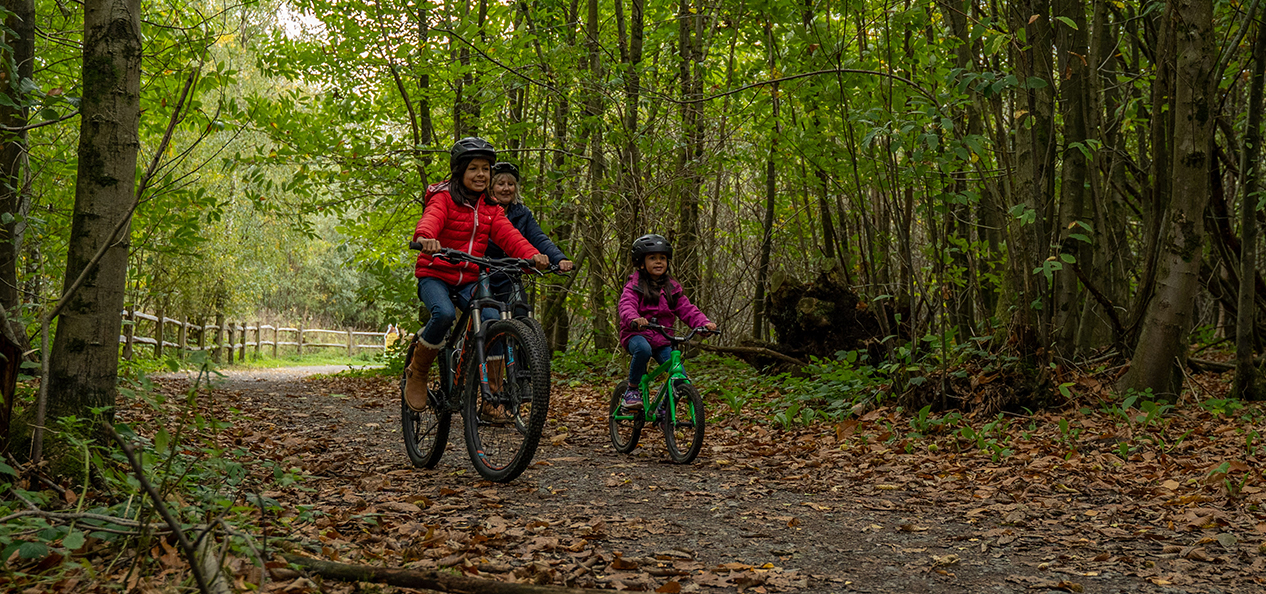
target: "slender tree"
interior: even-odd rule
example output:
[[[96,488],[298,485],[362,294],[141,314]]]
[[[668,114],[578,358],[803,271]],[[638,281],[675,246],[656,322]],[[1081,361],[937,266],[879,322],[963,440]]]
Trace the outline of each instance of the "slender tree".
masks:
[[[1210,151],[1215,113],[1216,95],[1214,32],[1212,26],[1213,0],[1179,0],[1168,4],[1164,23],[1174,36],[1173,54],[1175,83],[1172,107],[1172,153],[1168,171],[1172,193],[1168,207],[1159,215],[1161,239],[1156,252],[1155,283],[1145,309],[1142,328],[1129,370],[1119,383],[1122,389],[1151,389],[1157,397],[1175,402],[1183,384],[1183,368],[1186,363],[1188,333],[1191,329],[1196,295],[1200,287],[1199,272],[1204,249],[1204,210],[1210,195],[1209,172],[1213,156]]]
[[[90,0],[84,3],[83,88],[74,213],[63,289],[68,290],[83,271],[87,273],[81,286],[70,296],[58,321],[50,361],[47,420],[72,415],[82,418],[91,417],[89,409],[113,407],[117,396],[118,341],[126,280],[130,230],[129,218],[135,203],[136,168],[139,145],[139,102],[142,49],[139,0]],[[90,270],[88,266],[100,249],[105,252],[98,265]]]
[[[1248,99],[1248,114],[1240,165],[1242,178],[1241,187],[1241,242],[1238,301],[1236,327],[1236,370],[1233,382],[1233,392],[1243,399],[1258,400],[1266,396],[1266,392],[1260,384],[1259,373],[1253,361],[1257,306],[1255,281],[1257,277],[1258,233],[1257,217],[1260,194],[1257,166],[1261,157],[1263,88],[1266,77],[1266,27],[1258,21],[1256,39],[1253,45],[1253,66]]]
[[[33,75],[35,31],[35,9],[33,0],[5,0],[0,4],[9,14],[4,24],[13,35],[5,35],[4,44],[9,49],[0,53],[0,61],[7,66],[0,71],[0,92],[8,96],[10,105],[0,105],[0,124],[4,129],[0,134],[0,233],[0,305],[11,314],[18,314],[21,304],[17,272],[17,263],[22,238],[19,231],[25,223],[20,220],[28,210],[29,200],[26,179],[29,174],[27,151],[27,126],[29,122],[28,96],[23,90],[23,81],[30,81]],[[14,321],[13,335],[21,340],[25,333]]]

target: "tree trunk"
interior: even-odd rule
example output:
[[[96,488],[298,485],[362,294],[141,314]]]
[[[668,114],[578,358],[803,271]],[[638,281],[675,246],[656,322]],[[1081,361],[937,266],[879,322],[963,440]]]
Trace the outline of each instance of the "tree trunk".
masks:
[[[542,323],[551,352],[566,350],[570,335],[570,320],[568,309],[565,305],[569,293],[565,290],[552,290],[545,293],[541,309]],[[551,165],[555,175],[566,175],[566,155],[570,149],[569,127],[570,105],[569,98],[565,90],[553,97],[552,123],[554,152]],[[561,205],[558,218],[567,222],[554,228],[554,238],[559,247],[568,245],[575,234],[583,213],[573,201],[564,199],[565,185],[561,183],[549,184],[549,203]],[[571,84],[562,84],[558,74],[545,55],[540,40],[547,33],[535,24],[527,2],[520,2],[519,6],[533,32],[533,44],[542,68],[551,84],[557,88],[566,89]],[[578,0],[571,0],[565,23],[575,23],[578,15]],[[567,46],[575,46],[575,27],[568,25],[566,39]],[[555,289],[561,289],[562,281],[550,279],[544,284]]]
[[[1071,20],[1076,27],[1057,21],[1055,39],[1060,83],[1058,92],[1063,123],[1063,151],[1058,224],[1055,232],[1059,234],[1059,255],[1064,266],[1054,277],[1053,319],[1054,343],[1062,357],[1072,357],[1076,352],[1076,344],[1082,311],[1081,303],[1084,293],[1072,267],[1089,262],[1091,253],[1084,242],[1072,236],[1077,234],[1085,236],[1093,226],[1087,206],[1087,195],[1092,173],[1088,167],[1090,148],[1087,144],[1090,134],[1088,126],[1089,79],[1096,74],[1084,57],[1088,54],[1087,28],[1083,0],[1055,0],[1055,15]]]
[[[120,327],[129,251],[130,223],[126,223],[133,203],[138,149],[139,93],[142,52],[139,0],[110,1],[90,0],[84,4],[83,89],[75,203],[66,267],[65,286],[69,287],[100,248],[112,241],[111,234],[122,224],[120,234],[66,305],[59,318],[51,354],[47,422],[70,415],[91,419],[90,408],[115,406]],[[50,458],[57,458],[59,450],[49,447]]]
[[[765,210],[762,225],[762,234],[759,265],[757,271],[756,292],[753,304],[753,337],[762,341],[768,339],[767,326],[765,318],[767,288],[769,279],[769,269],[772,246],[773,225],[776,205],[778,140],[782,134],[779,111],[780,105],[779,85],[775,82],[772,87],[772,124],[769,142],[769,154],[766,164],[765,195]],[[767,58],[771,73],[777,70],[777,52],[775,47],[771,24],[767,22],[765,26],[765,35],[767,47]]]
[[[674,273],[686,291],[701,307],[705,307],[706,297],[698,293],[700,275],[698,249],[700,215],[699,210],[700,189],[702,184],[703,136],[702,131],[702,104],[690,101],[681,105],[681,115],[683,139],[678,170],[680,179],[677,199],[679,228],[674,243]],[[682,97],[688,100],[702,97],[702,47],[702,16],[700,7],[692,7],[690,0],[678,0],[680,78]]]
[[[1048,3],[1044,0],[1030,0],[1010,5],[1010,18],[1013,29],[1026,29],[1027,45],[1015,55],[1017,77],[1026,83],[1017,100],[1026,112],[1016,123],[1014,197],[1023,208],[1030,221],[1013,230],[1009,242],[1010,279],[1015,299],[1015,315],[1011,324],[1011,340],[1033,368],[1044,369],[1045,358],[1038,353],[1048,353],[1050,304],[1034,309],[1048,300],[1046,279],[1034,275],[1033,271],[1042,265],[1049,238],[1048,228],[1051,220],[1054,150],[1052,133],[1051,34]],[[1041,84],[1027,84],[1031,80],[1042,80]]]
[[[607,273],[603,247],[604,237],[603,187],[605,183],[606,171],[603,149],[602,126],[599,122],[602,108],[602,98],[598,83],[602,79],[601,56],[599,42],[599,21],[598,0],[588,0],[586,31],[587,60],[590,79],[587,85],[585,134],[588,138],[590,160],[589,167],[589,191],[585,201],[587,220],[583,236],[585,256],[587,263],[588,293],[595,347],[600,350],[612,350],[618,345],[611,321],[613,313],[608,306],[606,281]]]
[[[1204,211],[1210,195],[1209,177],[1216,85],[1214,32],[1212,26],[1212,0],[1180,0],[1169,4],[1164,21],[1174,32],[1174,76],[1181,83],[1174,86],[1172,156],[1169,165],[1172,193],[1169,207],[1161,214],[1160,236],[1153,296],[1148,302],[1139,339],[1129,370],[1120,383],[1120,389],[1151,390],[1159,398],[1175,402],[1183,385],[1183,366],[1186,360],[1188,335],[1192,322],[1195,297],[1199,289],[1199,269],[1204,247]]]
[[[430,74],[427,66],[427,56],[430,51],[430,39],[429,39],[431,12],[430,3],[420,3],[418,10],[418,50],[420,54],[415,62],[419,65],[415,73],[418,85],[416,138],[415,155],[421,186],[425,189],[429,184],[428,168],[431,159],[428,153],[419,151],[420,147],[428,145],[434,141],[434,124],[432,119],[430,101]],[[441,179],[445,176],[441,173]]]
[[[1250,86],[1247,125],[1240,163],[1242,180],[1241,187],[1241,230],[1242,240],[1240,258],[1238,304],[1236,326],[1236,367],[1232,393],[1245,400],[1259,400],[1266,396],[1258,379],[1258,371],[1253,363],[1256,316],[1256,265],[1258,253],[1258,228],[1256,219],[1259,187],[1256,165],[1261,157],[1261,131],[1263,84],[1266,77],[1266,27],[1258,22],[1256,39],[1253,48],[1253,72]]]
[[[617,19],[620,26],[621,57],[624,68],[624,102],[622,124],[623,141],[620,154],[621,194],[617,199],[617,235],[621,249],[631,245],[634,239],[645,232],[644,200],[641,186],[642,172],[640,148],[638,142],[640,137],[639,124],[640,79],[642,65],[645,21],[644,12],[645,0],[631,0],[631,10],[627,43],[623,25],[623,9],[622,0],[616,0]]]
[[[10,316],[18,316],[22,300],[18,290],[17,261],[21,246],[21,235],[19,231],[24,222],[19,220],[26,213],[29,202],[27,187],[27,133],[23,132],[5,132],[0,150],[0,218],[0,274],[0,304]],[[0,52],[0,57],[7,65],[10,58],[16,66],[16,80],[12,80],[10,69],[0,69],[0,84],[4,89],[4,93],[21,106],[26,103],[27,97],[21,90],[21,80],[32,79],[34,59],[34,32],[35,9],[33,0],[3,0],[0,4],[10,13],[4,24],[13,31],[14,37],[4,36],[11,52]],[[15,128],[28,126],[29,110],[25,107],[0,106],[0,125]],[[11,320],[12,335],[19,340],[25,340],[25,330],[17,320]],[[8,363],[16,368],[19,362],[14,360]],[[20,343],[17,349],[24,350],[26,345]]]

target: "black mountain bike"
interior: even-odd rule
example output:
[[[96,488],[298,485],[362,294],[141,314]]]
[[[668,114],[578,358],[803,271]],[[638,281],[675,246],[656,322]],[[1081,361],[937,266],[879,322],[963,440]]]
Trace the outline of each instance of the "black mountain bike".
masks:
[[[494,274],[505,274],[515,281],[528,272],[539,274],[530,261],[516,258],[494,259],[477,257],[445,247],[434,255],[454,263],[467,262],[476,264],[480,271],[470,307],[461,313],[436,359],[439,379],[428,386],[428,403],[423,411],[413,411],[404,400],[405,376],[400,381],[403,431],[407,453],[415,468],[435,468],[446,449],[452,413],[462,413],[468,454],[479,475],[494,482],[507,482],[519,476],[531,462],[537,448],[547,414],[550,394],[549,354],[540,334],[512,316],[509,306],[492,298],[488,283]],[[478,312],[487,307],[500,311],[500,319],[484,322]],[[417,345],[416,334],[406,356],[406,369]],[[492,382],[489,377],[489,358],[495,361]],[[421,249],[421,244],[411,242],[412,249]]]

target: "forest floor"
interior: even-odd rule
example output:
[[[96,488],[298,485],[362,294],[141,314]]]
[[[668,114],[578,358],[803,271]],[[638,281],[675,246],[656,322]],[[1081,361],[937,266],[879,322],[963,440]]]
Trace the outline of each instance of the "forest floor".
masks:
[[[1190,406],[1161,423],[1087,408],[1011,418],[981,430],[966,448],[961,433],[937,435],[936,423],[880,408],[856,420],[783,430],[756,414],[723,415],[709,426],[702,455],[689,467],[669,463],[660,432],[648,426],[635,453],[621,456],[610,446],[604,416],[606,388],[555,379],[548,424],[533,466],[509,485],[481,481],[467,458],[457,416],[448,449],[435,471],[411,468],[402,446],[398,384],[382,377],[309,376],[313,368],[233,371],[198,399],[203,411],[233,423],[224,435],[256,457],[303,469],[304,481],[263,495],[278,501],[288,534],[272,534],[312,556],[349,563],[424,569],[445,568],[495,580],[666,592],[1261,592],[1266,586],[1266,529],[1261,452],[1246,433],[1266,434],[1262,416]],[[260,588],[267,592],[366,591],[326,579],[321,586],[291,572],[279,571]],[[174,395],[189,390],[188,378],[159,379],[160,390]],[[242,561],[238,584],[260,581],[259,571]],[[121,419],[141,425],[148,413],[138,409]],[[412,591],[383,585],[379,592]]]

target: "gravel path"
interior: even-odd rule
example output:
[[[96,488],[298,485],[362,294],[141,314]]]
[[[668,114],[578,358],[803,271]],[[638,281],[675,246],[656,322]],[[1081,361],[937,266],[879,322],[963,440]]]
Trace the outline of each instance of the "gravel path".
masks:
[[[217,389],[243,389],[254,387],[260,383],[279,383],[294,382],[310,376],[319,375],[329,375],[344,371],[369,369],[382,367],[376,364],[362,365],[322,365],[283,367],[262,369],[258,368],[224,369],[217,370],[217,374],[210,379]],[[193,382],[199,373],[192,370],[183,370],[178,372],[155,374],[152,378],[168,380],[179,379]]]
[[[845,458],[838,449],[795,446],[792,458],[759,453],[790,437],[755,426],[711,426],[703,455],[691,466],[668,465],[659,431],[647,428],[634,455],[615,454],[606,435],[602,402],[606,389],[556,383],[549,418],[535,464],[516,481],[502,485],[480,481],[469,464],[457,415],[443,461],[433,471],[410,467],[399,436],[399,397],[395,381],[379,378],[304,379],[345,370],[344,365],[225,371],[214,392],[215,402],[239,410],[272,411],[240,426],[246,442],[266,441],[259,451],[301,466],[310,473],[304,502],[281,498],[287,507],[303,503],[325,511],[355,545],[343,551],[363,551],[389,565],[421,556],[424,567],[474,564],[487,573],[545,571],[551,581],[606,588],[735,594],[739,592],[890,593],[1029,592],[1164,593],[1253,591],[1241,558],[1212,574],[1186,560],[1161,560],[1158,545],[1062,525],[1075,506],[1132,526],[1146,509],[1105,507],[1109,493],[1041,498],[982,497],[969,506],[937,487],[940,477],[919,471],[917,481],[899,484],[893,477],[912,470],[889,467],[878,449],[873,460]],[[446,532],[453,544],[479,536],[481,545],[421,545],[405,530],[417,526]],[[357,514],[381,518],[364,526]]]

